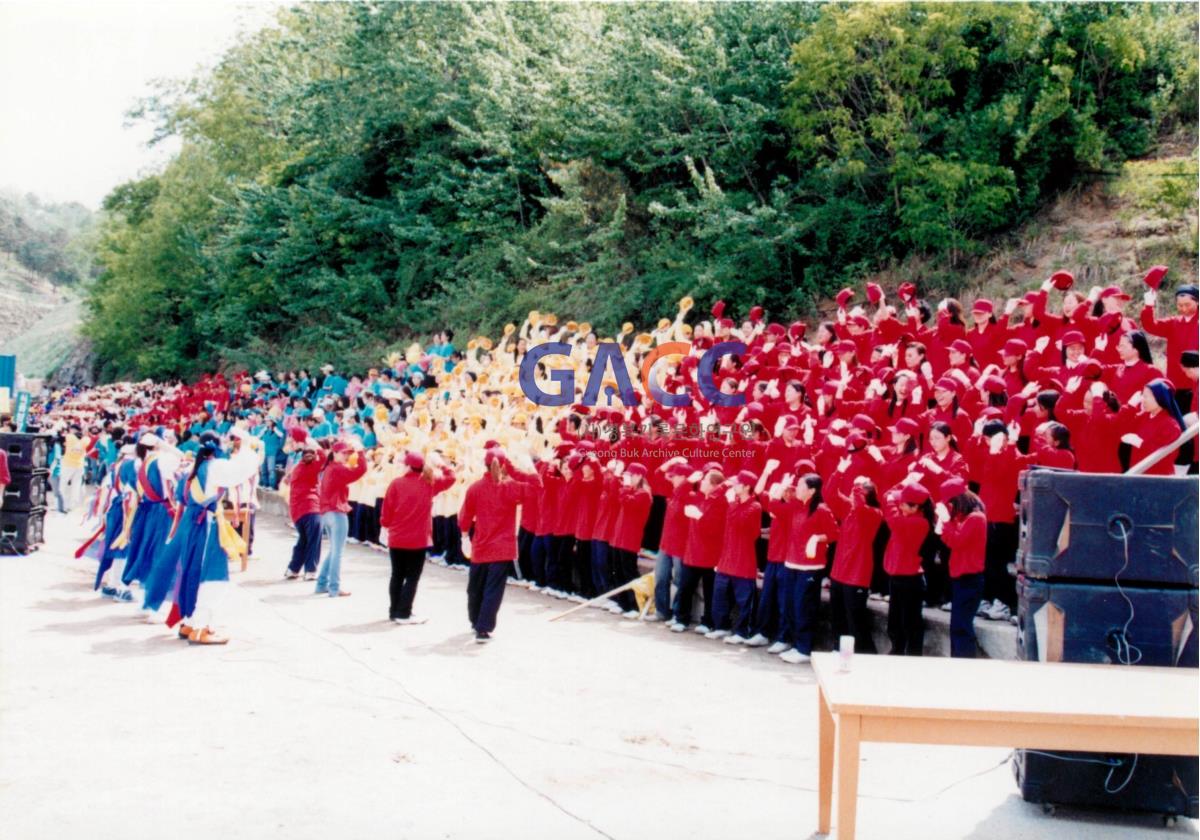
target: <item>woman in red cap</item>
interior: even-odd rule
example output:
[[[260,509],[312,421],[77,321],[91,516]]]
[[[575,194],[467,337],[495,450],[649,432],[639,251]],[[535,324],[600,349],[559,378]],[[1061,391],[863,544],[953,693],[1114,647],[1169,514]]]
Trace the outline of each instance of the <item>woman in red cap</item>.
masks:
[[[432,513],[433,497],[454,486],[454,473],[440,466],[427,468],[425,458],[417,452],[407,450],[403,457],[403,472],[389,484],[384,497],[380,522],[386,530],[391,570],[389,585],[389,620],[399,624],[421,624],[426,620],[412,616],[412,609],[424,564],[426,552],[432,542]]]
[[[1082,378],[1068,383],[1067,392],[1056,408],[1056,414],[1071,433],[1076,457],[1077,469],[1081,472],[1094,473],[1119,473],[1124,471],[1120,460],[1121,432],[1115,418],[1120,408],[1116,397],[1103,382]]]
[[[968,460],[971,480],[980,488],[978,494],[985,507],[988,521],[987,552],[984,587],[984,614],[990,619],[1008,621],[1016,607],[1015,579],[1007,568],[1015,560],[1018,538],[1016,514],[1019,475],[1026,465],[1024,458],[1010,439],[1010,431],[1000,420],[989,420],[982,425],[980,433],[972,438],[968,447]]]
[[[959,395],[962,384],[947,375],[937,381],[934,388],[934,406],[925,412],[922,419],[927,429],[938,423],[944,423],[950,426],[957,440],[966,440],[972,430],[972,422],[967,413],[959,405]]]
[[[329,550],[322,563],[317,576],[315,594],[333,597],[344,597],[351,594],[340,588],[340,572],[342,555],[348,534],[349,486],[363,476],[367,469],[366,457],[357,448],[338,440],[331,447],[332,459],[322,473],[319,491],[319,500],[323,527],[329,538]]]
[[[763,577],[762,589],[759,595],[754,635],[745,643],[752,647],[769,645],[767,653],[778,654],[792,647],[791,620],[788,608],[789,588],[784,563],[788,546],[791,526],[798,503],[795,495],[794,476],[798,470],[811,469],[811,462],[795,463],[767,490],[766,509],[769,516],[769,533],[766,558],[767,562]]]
[[[789,542],[785,560],[786,577],[790,584],[789,607],[794,646],[781,654],[782,660],[791,664],[798,664],[809,661],[820,603],[820,579],[826,565],[829,546],[838,539],[837,523],[831,511],[822,499],[822,478],[816,473],[810,473],[800,478],[796,490],[797,504],[789,530]]]
[[[762,507],[752,493],[759,478],[747,469],[735,475],[732,489],[733,499],[726,514],[723,544],[715,575],[713,616],[714,628],[705,636],[710,639],[723,638],[726,644],[745,644],[752,636],[757,575],[756,543],[761,529]],[[730,617],[730,600],[736,606],[736,624]]]
[[[951,656],[957,658],[975,658],[977,650],[974,622],[981,600],[983,589],[987,534],[987,520],[982,501],[968,490],[965,480],[955,479],[942,485],[941,500],[936,512],[942,541],[949,550],[949,573],[951,581],[951,611],[950,628]]]
[[[614,588],[630,583],[639,577],[637,558],[642,542],[642,537],[650,511],[652,499],[647,478],[648,471],[643,463],[633,462],[626,467],[622,476],[623,485],[619,492],[619,511],[612,547],[615,561],[610,565],[618,574],[611,582]],[[631,591],[626,590],[615,597],[626,618],[637,618],[638,614],[636,598]]]
[[[724,494],[724,477],[716,465],[707,465],[702,475],[694,474],[688,479],[700,482],[699,494],[685,506],[685,515],[689,520],[689,534],[683,558],[683,565],[675,620],[669,627],[674,632],[684,632],[693,618],[693,602],[698,586],[703,588],[703,615],[695,631],[707,634],[712,628],[712,605],[714,596],[715,570],[720,554],[728,504]]]
[[[973,348],[975,358],[985,365],[996,362],[998,358],[998,351],[1007,333],[1007,316],[1004,316],[998,321],[995,315],[994,306],[989,299],[977,299],[972,308],[972,326],[968,329],[966,338]]]
[[[910,482],[892,490],[884,498],[884,517],[891,531],[883,563],[891,581],[887,630],[891,644],[890,655],[922,656],[924,635],[923,614],[924,589],[922,567],[927,541],[933,530],[933,511],[928,490],[921,484]]]

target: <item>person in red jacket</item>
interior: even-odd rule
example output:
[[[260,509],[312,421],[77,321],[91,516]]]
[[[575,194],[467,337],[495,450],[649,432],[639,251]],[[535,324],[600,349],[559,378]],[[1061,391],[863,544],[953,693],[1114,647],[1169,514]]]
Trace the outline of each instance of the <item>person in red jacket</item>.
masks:
[[[988,521],[987,551],[982,612],[991,620],[1009,621],[1016,608],[1015,579],[1007,567],[1015,560],[1018,541],[1016,514],[1019,475],[1026,467],[1025,459],[1012,440],[1012,433],[1000,420],[989,420],[982,425],[981,434],[972,438],[969,446],[970,477],[979,488],[978,494],[984,506]]]
[[[612,547],[615,555],[612,566],[617,575],[611,582],[614,587],[626,585],[639,577],[637,558],[653,500],[647,477],[648,471],[645,465],[635,461],[626,467],[622,476],[623,486],[619,490],[620,508]],[[616,599],[626,618],[638,618],[636,598],[631,590],[618,593]]]
[[[1132,447],[1131,465],[1135,465],[1160,449],[1171,445],[1179,436],[1187,428],[1170,383],[1164,379],[1158,379],[1145,386],[1140,394],[1135,396],[1135,401],[1140,402],[1140,411],[1132,406],[1123,407],[1118,418],[1126,432],[1120,439]],[[1144,474],[1170,476],[1176,474],[1174,455],[1168,454],[1146,470]]]
[[[669,460],[660,470],[666,474],[672,488],[664,515],[663,526],[655,570],[655,619],[670,623],[674,620],[675,604],[672,598],[672,580],[678,589],[681,577],[682,557],[686,544],[688,529],[688,521],[684,513],[685,500],[691,489],[685,480],[691,471],[685,459],[680,456]]]
[[[853,481],[848,497],[842,496],[840,503],[849,507],[847,512],[842,518],[831,572],[830,601],[832,632],[835,643],[845,634],[855,637],[855,652],[875,654],[876,650],[872,634],[872,619],[867,606],[869,591],[874,570],[874,544],[883,519],[875,486],[869,479],[860,476]],[[831,487],[831,493],[839,493],[835,487]]]
[[[780,654],[793,646],[790,613],[788,607],[790,597],[784,562],[789,541],[789,532],[797,504],[792,473],[785,473],[778,482],[773,482],[767,494],[766,511],[770,519],[766,557],[767,561],[763,576],[762,590],[759,594],[754,635],[745,643],[751,647],[769,645],[767,652],[774,655]],[[812,469],[811,462],[804,462],[805,471]],[[764,482],[760,478],[760,487]]]
[[[421,624],[426,620],[412,616],[412,609],[424,564],[426,551],[432,543],[432,504],[434,496],[454,486],[454,475],[448,469],[427,467],[424,456],[409,450],[403,457],[404,472],[390,483],[384,497],[380,520],[382,527],[386,528],[391,570],[389,585],[389,619],[398,624]]]
[[[924,547],[933,527],[933,512],[929,491],[919,483],[911,482],[894,489],[884,497],[884,517],[891,531],[884,559],[885,569],[889,576],[890,590],[887,630],[891,646],[890,655],[920,656],[923,652],[924,631],[922,610],[924,597],[922,567]]]
[[[471,535],[471,563],[468,579],[468,616],[478,644],[484,644],[490,641],[504,593],[509,565],[517,555],[516,537],[517,509],[522,499],[522,485],[540,481],[536,474],[526,474],[515,469],[499,448],[490,448],[484,454],[485,476],[468,487],[459,515],[460,528]]]
[[[714,628],[705,636],[712,639],[723,638],[726,644],[745,644],[751,636],[757,575],[756,543],[761,530],[762,506],[754,497],[753,491],[759,477],[746,469],[735,475],[732,489],[733,499],[727,512],[721,555],[716,568],[713,614]],[[730,600],[736,606],[736,625],[731,619]]]
[[[724,494],[724,477],[719,468],[711,464],[705,467],[702,476],[694,473],[688,477],[689,483],[701,482],[699,490],[688,499],[683,511],[689,522],[688,537],[682,560],[683,564],[675,620],[669,627],[673,632],[684,632],[693,618],[693,602],[698,586],[703,588],[703,614],[696,631],[705,634],[711,629],[715,578],[715,568],[718,562],[727,506]]]
[[[950,549],[949,568],[951,583],[951,609],[950,630],[951,656],[958,658],[975,658],[977,650],[974,622],[982,598],[988,524],[982,501],[967,489],[966,481],[956,478],[942,484],[942,499],[936,510],[942,542]]]
[[[292,553],[292,558],[285,572],[285,579],[298,579],[303,569],[305,581],[315,579],[322,538],[322,526],[318,491],[321,473],[325,465],[325,453],[313,439],[304,441],[304,448],[300,458],[292,467],[285,480],[289,487],[289,509],[290,517],[297,531],[297,540]]]
[[[319,491],[319,502],[323,528],[329,537],[329,551],[322,563],[317,577],[315,593],[336,598],[349,596],[350,592],[340,589],[340,570],[342,555],[348,534],[349,486],[366,473],[367,463],[363,455],[350,445],[342,441],[336,441],[331,448],[331,460],[322,473]]]
[[[829,507],[823,503],[821,476],[811,472],[800,479],[796,488],[796,507],[790,527],[788,547],[785,556],[785,577],[790,595],[788,602],[794,646],[779,655],[782,660],[792,665],[809,661],[820,602],[820,579],[824,571],[829,546],[838,538],[837,523]]]

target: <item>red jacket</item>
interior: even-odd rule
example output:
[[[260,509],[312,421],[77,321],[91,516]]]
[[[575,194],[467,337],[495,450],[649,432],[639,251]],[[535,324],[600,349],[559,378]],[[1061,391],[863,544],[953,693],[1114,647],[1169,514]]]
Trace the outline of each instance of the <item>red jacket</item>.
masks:
[[[970,478],[979,485],[978,495],[986,509],[988,523],[1013,523],[1016,518],[1016,504],[1019,476],[1026,466],[1025,459],[1016,447],[1006,442],[1003,449],[995,455],[990,452],[987,441],[977,436],[971,442],[969,461],[971,465]]]
[[[883,515],[880,509],[863,504],[854,506],[842,522],[838,538],[830,579],[845,585],[864,588],[870,586],[874,565],[874,541],[883,519]]]
[[[666,506],[659,550],[674,558],[681,558],[686,548],[689,521],[684,514],[684,507],[689,503],[688,498],[692,491],[689,485],[685,482],[672,490]]]
[[[961,519],[952,519],[943,526],[942,540],[951,551],[949,559],[949,574],[951,578],[958,578],[965,575],[983,573],[985,565],[987,530],[987,517],[983,511],[976,511]]]
[[[578,473],[573,473],[571,478],[563,482],[560,496],[558,500],[557,515],[551,524],[550,534],[557,536],[574,536],[579,515],[580,499],[580,479]]]
[[[732,577],[755,580],[757,576],[756,542],[761,530],[762,506],[753,496],[743,502],[734,502],[727,510],[722,549],[717,567],[718,572]]]
[[[1075,451],[1078,471],[1090,473],[1121,473],[1119,451],[1121,430],[1101,397],[1090,397],[1091,410],[1055,408],[1060,421],[1070,430],[1072,447]]]
[[[357,465],[352,467],[332,461],[326,466],[321,478],[319,492],[319,508],[321,513],[334,512],[348,513],[350,509],[348,500],[349,486],[365,474],[367,470],[366,460],[360,452],[357,457]]]
[[[1200,349],[1200,332],[1197,315],[1187,318],[1179,315],[1156,319],[1153,306],[1145,306],[1141,313],[1141,323],[1146,333],[1166,338],[1167,342],[1167,362],[1166,371],[1167,377],[1176,389],[1192,390],[1195,386],[1185,374],[1180,361],[1180,356],[1184,351]]]
[[[0,485],[6,485],[12,482],[8,466],[8,458],[7,453],[0,449]]]
[[[809,503],[796,502],[789,532],[788,546],[785,556],[785,562],[790,566],[813,570],[825,568],[828,546],[838,539],[838,528],[837,523],[830,509],[824,504],[818,505],[815,511],[809,512]],[[807,556],[807,546],[812,536],[825,536],[825,540],[817,546],[816,556],[812,558]]]
[[[621,487],[619,493],[620,508],[612,544],[615,548],[625,551],[637,553],[641,547],[643,533],[653,500],[651,493],[647,489],[639,488]]]
[[[1105,372],[1104,381],[1116,396],[1119,403],[1126,404],[1132,396],[1150,382],[1162,376],[1158,368],[1139,359],[1131,365],[1123,363],[1109,367]]]
[[[1133,412],[1129,407],[1122,409],[1120,417],[1123,434],[1134,433],[1142,438],[1142,445],[1133,448],[1130,463],[1131,468],[1160,448],[1174,442],[1183,431],[1168,411],[1162,410],[1152,416],[1146,411]],[[1175,454],[1167,454],[1144,474],[1171,476],[1175,475],[1174,466]]]
[[[682,560],[684,565],[707,569],[715,569],[719,560],[728,505],[723,492],[719,490],[706,497],[702,495],[688,502],[700,508],[701,514],[700,519],[689,519],[689,531],[687,544]]]
[[[898,493],[892,493],[885,497],[885,508],[884,517],[891,531],[884,557],[884,569],[891,576],[908,576],[920,574],[922,559],[920,550],[929,532],[929,522],[920,512],[907,515],[900,511],[898,503]]]
[[[767,505],[767,511],[771,518],[769,529],[767,552],[767,560],[771,563],[781,563],[785,562],[791,527],[796,507],[799,503],[794,498],[788,499],[768,500]]]
[[[594,538],[595,528],[598,517],[600,497],[603,489],[603,482],[598,472],[594,474],[591,481],[583,480],[582,471],[572,479],[572,483],[577,483],[577,496],[578,500],[577,515],[573,534],[578,540],[589,541]]]
[[[522,473],[510,467],[507,480],[497,480],[487,474],[468,488],[459,514],[458,523],[463,533],[469,533],[473,527],[471,563],[475,564],[511,561],[517,557],[516,530],[516,512],[522,498],[524,485],[540,481],[536,475]]]
[[[410,473],[393,480],[386,491],[380,517],[380,524],[387,529],[387,543],[389,548],[408,549],[424,549],[431,545],[432,505],[433,497],[454,485],[454,474],[448,471],[431,482],[418,473]]]
[[[321,508],[318,488],[324,464],[323,458],[318,456],[310,462],[298,461],[292,468],[289,483],[289,512],[292,520],[295,524],[305,515],[321,513]]]

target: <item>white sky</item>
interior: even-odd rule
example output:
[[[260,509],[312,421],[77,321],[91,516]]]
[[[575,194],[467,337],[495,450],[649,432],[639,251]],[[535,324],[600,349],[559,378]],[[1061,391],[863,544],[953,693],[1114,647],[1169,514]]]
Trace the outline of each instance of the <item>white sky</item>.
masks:
[[[160,166],[174,149],[173,140],[148,149],[149,126],[125,127],[125,114],[141,97],[153,92],[150,83],[157,78],[184,78],[201,66],[211,65],[243,29],[253,30],[271,22],[278,3],[217,0],[172,0],[168,2],[65,2],[61,0],[0,0],[0,185],[56,201],[77,201],[95,210],[110,188]]]

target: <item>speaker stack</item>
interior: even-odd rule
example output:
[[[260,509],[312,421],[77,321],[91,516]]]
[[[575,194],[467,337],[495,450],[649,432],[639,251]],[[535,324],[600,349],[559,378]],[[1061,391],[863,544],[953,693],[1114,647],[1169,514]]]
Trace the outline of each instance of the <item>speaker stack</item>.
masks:
[[[28,434],[0,434],[0,448],[7,453],[11,483],[5,487],[0,505],[0,554],[25,554],[35,550],[43,541],[43,530],[49,479],[48,474],[49,439],[45,436]]]
[[[1198,482],[1194,477],[1099,475],[1036,469],[1026,472],[1021,480],[1020,539],[1018,558],[1018,658],[1031,661],[1070,662],[1132,666],[1197,667]],[[1052,811],[1055,805],[1076,805],[1158,813],[1171,821],[1177,814],[1197,818],[1198,767],[1196,759],[1187,757],[1016,750],[1012,763],[1024,799]]]

